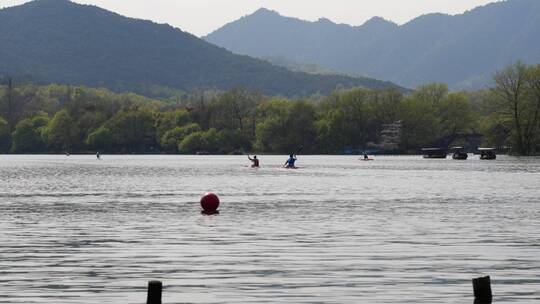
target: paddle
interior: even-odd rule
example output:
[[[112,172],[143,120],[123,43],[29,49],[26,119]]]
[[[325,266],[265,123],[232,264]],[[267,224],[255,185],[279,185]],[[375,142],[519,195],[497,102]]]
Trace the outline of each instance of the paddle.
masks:
[[[241,149],[241,152],[247,156],[248,158],[249,159],[250,159],[250,155],[243,149]]]
[[[247,156],[250,161],[252,161],[252,160],[249,154],[242,149],[242,152]]]

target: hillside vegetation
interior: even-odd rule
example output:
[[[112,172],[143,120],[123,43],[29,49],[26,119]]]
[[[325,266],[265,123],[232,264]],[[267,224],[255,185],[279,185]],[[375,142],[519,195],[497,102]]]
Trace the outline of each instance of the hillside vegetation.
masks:
[[[233,153],[243,151],[255,151],[273,153],[290,153],[303,145],[305,153],[356,153],[366,150],[376,150],[386,153],[414,153],[427,146],[447,147],[453,145],[463,145],[472,150],[479,144],[500,147],[509,146],[515,154],[530,155],[540,152],[540,66],[526,66],[518,62],[494,75],[496,86],[489,90],[474,92],[450,93],[444,84],[425,84],[407,96],[395,89],[376,90],[364,89],[341,90],[313,99],[292,99],[269,97],[250,91],[236,89],[226,92],[201,92],[173,100],[153,100],[133,94],[116,94],[103,89],[52,85],[46,86],[25,85],[0,87],[0,148],[3,152],[24,153],[100,151],[110,153],[194,153],[202,151],[213,153]],[[469,138],[478,138],[482,141],[473,142]]]
[[[271,95],[306,96],[318,93],[327,94],[337,88],[365,87],[374,89],[379,88],[398,87],[390,83],[371,79],[329,75],[316,75],[290,71],[284,68],[272,65],[265,61],[238,55],[170,26],[129,18],[92,6],[81,5],[64,0],[36,0],[23,5],[0,10],[0,75],[27,79],[42,83],[59,83],[108,88],[118,92],[131,91],[150,96],[159,96],[175,90],[188,91],[199,89],[212,89],[227,90],[237,87],[241,87]]]

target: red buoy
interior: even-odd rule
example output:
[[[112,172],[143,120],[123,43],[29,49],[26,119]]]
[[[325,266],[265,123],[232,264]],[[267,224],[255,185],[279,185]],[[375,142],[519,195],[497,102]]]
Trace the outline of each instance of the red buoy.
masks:
[[[201,206],[205,212],[210,213],[215,213],[219,207],[220,201],[217,195],[213,193],[207,193],[200,199]]]

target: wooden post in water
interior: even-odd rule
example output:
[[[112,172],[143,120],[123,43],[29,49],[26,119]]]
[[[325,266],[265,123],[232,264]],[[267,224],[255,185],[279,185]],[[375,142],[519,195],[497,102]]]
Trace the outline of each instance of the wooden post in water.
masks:
[[[160,281],[150,281],[148,284],[147,304],[162,304],[162,282]]]
[[[492,296],[491,283],[490,276],[486,276],[486,277],[477,278],[472,280],[475,300],[474,304],[485,304],[492,303]]]

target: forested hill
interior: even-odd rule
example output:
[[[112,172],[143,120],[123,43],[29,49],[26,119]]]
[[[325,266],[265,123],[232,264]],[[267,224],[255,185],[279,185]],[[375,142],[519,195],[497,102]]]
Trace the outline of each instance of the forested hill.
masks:
[[[372,88],[398,87],[390,83],[366,78],[326,75],[313,75],[290,71],[250,57],[237,55],[173,27],[135,19],[127,18],[94,6],[81,5],[65,0],[38,0],[19,6],[0,10],[0,76],[16,76],[44,83],[52,82],[110,88],[114,90],[147,93],[146,88],[159,86],[189,91],[193,89],[229,89],[235,87],[243,87],[271,95],[307,95],[317,93],[327,93],[338,87],[344,88],[358,86]]]
[[[480,88],[490,83],[493,72],[517,60],[533,64],[540,62],[540,0],[509,0],[483,6],[459,15],[432,14],[421,16],[401,26],[380,18],[374,18],[360,26],[336,24],[326,19],[312,22],[281,16],[275,12],[263,9],[227,25],[207,36],[206,40],[238,53],[263,58],[281,57],[300,63],[310,63],[347,73],[363,75],[389,80],[404,86],[411,87],[430,82],[448,83],[451,88]]]

